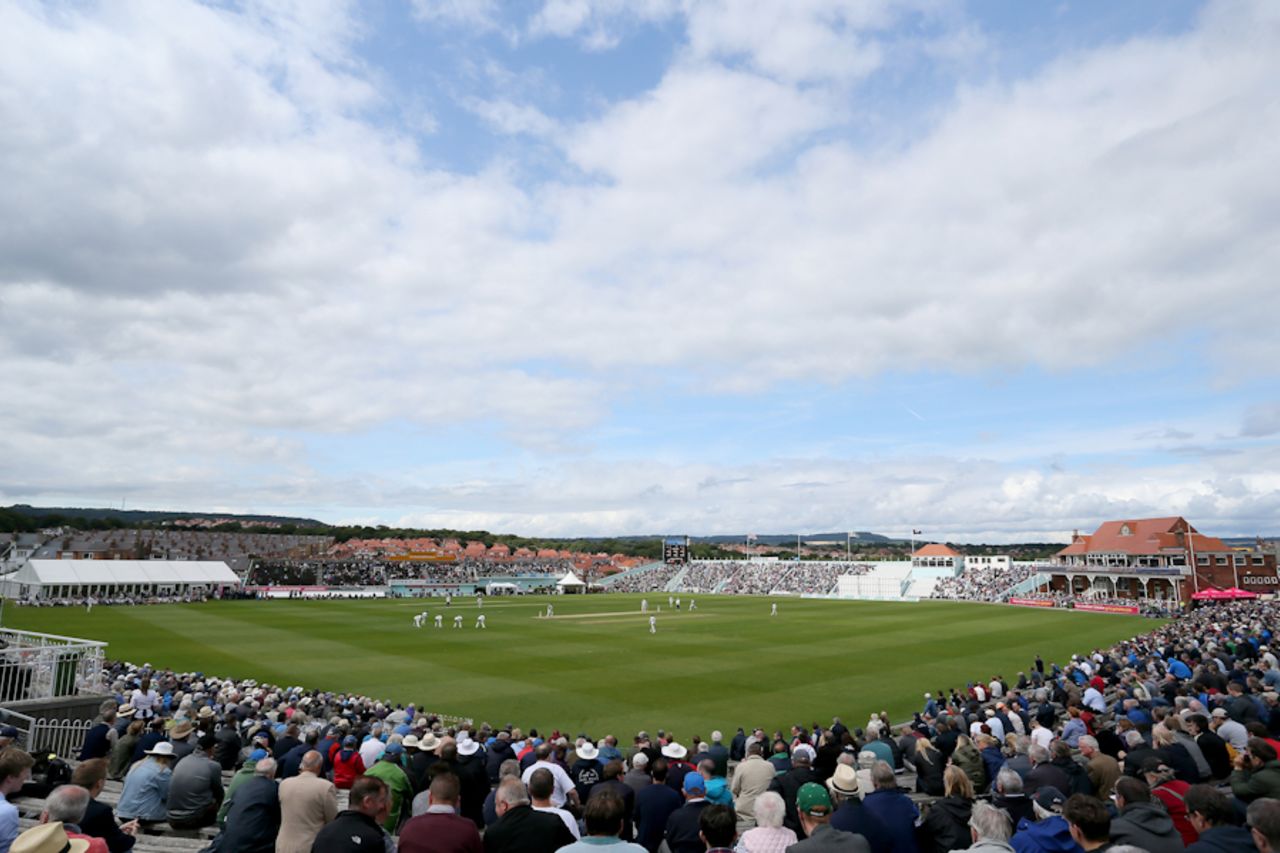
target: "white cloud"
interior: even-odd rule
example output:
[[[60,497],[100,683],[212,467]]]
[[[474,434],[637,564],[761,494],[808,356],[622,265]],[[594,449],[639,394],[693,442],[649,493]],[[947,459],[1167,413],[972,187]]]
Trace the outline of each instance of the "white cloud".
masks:
[[[489,29],[496,26],[499,10],[495,0],[411,0],[414,13],[419,19],[429,22],[468,26],[483,29]]]
[[[425,426],[490,420],[530,448],[575,446],[618,397],[674,375],[696,387],[758,394],[789,380],[833,383],[890,370],[1070,369],[1122,360],[1142,345],[1196,332],[1226,376],[1280,356],[1255,321],[1280,309],[1270,272],[1280,263],[1280,185],[1270,177],[1280,125],[1272,91],[1280,64],[1280,24],[1270,3],[1215,5],[1195,32],[1080,51],[1026,80],[968,88],[911,145],[886,149],[855,145],[844,134],[861,107],[846,84],[872,70],[893,46],[874,35],[899,13],[878,4],[796,4],[786,20],[769,4],[727,26],[737,5],[690,6],[688,46],[651,90],[572,125],[533,108],[524,94],[472,103],[500,131],[549,139],[576,174],[526,185],[505,162],[464,175],[425,165],[406,131],[373,120],[389,106],[377,75],[350,52],[359,31],[345,5],[253,4],[247,11],[142,1],[91,7],[0,5],[0,399],[23,401],[0,412],[0,481],[13,496],[48,490],[109,496],[135,482],[164,494],[269,500],[374,492],[310,469],[295,435],[358,432],[397,418]],[[947,490],[916,477],[917,462],[896,459],[869,490],[786,489],[787,482],[819,482],[822,472],[741,465],[690,470],[691,482],[745,478],[765,485],[703,505],[641,500],[653,479],[640,462],[585,474],[563,470],[565,493],[504,479],[497,484],[538,511],[489,515],[559,532],[682,527],[767,520],[803,502],[814,528],[842,523],[831,508],[858,504],[881,526],[937,506],[957,530],[966,512],[1004,530],[1052,530],[1052,512],[1072,521],[1133,506],[1207,508],[1207,518],[1260,518],[1276,487],[1239,467],[1261,461],[1253,451],[1239,459],[1191,458],[1136,490],[1132,471],[1034,476],[1006,458],[980,464],[937,459]],[[564,2],[544,7],[544,33],[578,36],[616,20],[666,20],[682,10],[661,2],[610,7]],[[1038,510],[982,512],[978,490],[1012,493]],[[481,6],[432,4],[426,13],[465,18]],[[1244,424],[1246,435],[1270,435],[1263,409]],[[747,518],[732,500],[765,501]]]

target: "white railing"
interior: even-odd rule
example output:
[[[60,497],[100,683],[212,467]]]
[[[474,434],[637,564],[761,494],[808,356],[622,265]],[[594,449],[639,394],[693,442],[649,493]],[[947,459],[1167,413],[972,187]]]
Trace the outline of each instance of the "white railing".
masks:
[[[56,635],[0,628],[0,702],[51,699],[105,691],[103,676],[106,643]]]
[[[64,759],[73,759],[77,757],[84,743],[86,734],[95,723],[85,720],[34,718],[8,709],[0,709],[0,724],[14,726],[18,731],[17,745],[29,752],[53,753]]]

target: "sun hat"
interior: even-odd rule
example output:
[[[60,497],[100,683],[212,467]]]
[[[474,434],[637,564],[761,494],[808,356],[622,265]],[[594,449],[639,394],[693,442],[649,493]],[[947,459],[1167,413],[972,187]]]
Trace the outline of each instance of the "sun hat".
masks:
[[[859,790],[856,771],[852,766],[844,764],[838,764],[832,777],[827,780],[827,786],[834,793],[843,796],[855,796]]]
[[[136,714],[136,710],[131,703],[126,703],[117,708],[117,716],[122,717],[128,717]]]
[[[167,741],[163,741],[156,744],[152,750],[144,751],[144,754],[165,757],[174,757],[174,748],[172,743]]]
[[[662,747],[661,754],[665,757],[678,760],[685,758],[687,754],[687,748],[674,741]]]
[[[182,740],[190,736],[195,728],[189,720],[184,719],[177,722],[173,727],[170,733],[170,737],[175,740]]]
[[[10,848],[11,853],[84,853],[90,848],[90,841],[82,838],[70,839],[61,822],[52,822],[35,826],[19,835],[13,842]]]
[[[589,740],[576,748],[576,753],[580,759],[587,760],[592,760],[598,757],[600,751]]]
[[[204,706],[199,709],[198,716],[201,719],[208,719],[215,716],[215,711],[210,706]]]
[[[419,750],[426,751],[436,750],[439,747],[441,742],[434,732],[429,732],[419,739]]]
[[[693,793],[698,792],[705,793],[706,789],[705,781],[699,773],[691,772],[686,774],[683,780],[683,790],[687,793]]]
[[[821,784],[810,782],[801,786],[797,794],[796,803],[797,811],[812,816],[825,816],[830,814],[832,810],[832,802],[828,792]]]
[[[419,746],[419,740],[413,733],[408,735],[404,736],[402,743],[405,749],[417,749]]]
[[[469,738],[465,738],[457,742],[457,751],[459,755],[468,756],[475,754],[479,749],[479,743]]]

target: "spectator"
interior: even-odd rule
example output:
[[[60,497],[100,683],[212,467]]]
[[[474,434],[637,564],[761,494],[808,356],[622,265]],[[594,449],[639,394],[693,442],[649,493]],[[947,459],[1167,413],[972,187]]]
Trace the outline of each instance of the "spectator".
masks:
[[[623,781],[637,793],[652,784],[653,780],[648,771],[649,760],[647,755],[642,752],[637,752],[631,759],[631,768],[626,772]]]
[[[1210,779],[1214,781],[1225,780],[1232,772],[1232,764],[1226,743],[1219,735],[1210,728],[1208,720],[1203,714],[1189,714],[1184,721],[1188,734],[1192,736],[1200,749],[1210,769]]]
[[[104,840],[110,853],[125,853],[134,847],[137,828],[136,822],[121,826],[115,819],[111,806],[97,800],[106,782],[108,761],[100,758],[81,762],[73,771],[72,784],[85,788],[90,793],[84,817],[79,821],[81,831],[88,835]]]
[[[554,815],[561,820],[574,840],[579,840],[580,832],[577,822],[572,814],[565,809],[554,806],[551,799],[554,789],[554,780],[550,772],[544,768],[535,768],[530,777],[527,789],[534,811]]]
[[[311,751],[302,756],[299,774],[280,783],[279,798],[281,818],[279,834],[275,847],[276,853],[309,853],[312,844],[321,829],[336,818],[338,810],[335,785],[321,776],[324,760],[320,752]]]
[[[974,853],[1012,853],[1013,849],[1009,843],[1012,832],[1008,815],[999,809],[985,802],[978,802],[973,805],[971,818],[968,823],[972,844],[966,849]]]
[[[907,796],[899,791],[893,769],[887,762],[877,761],[872,770],[872,778],[875,789],[864,797],[863,805],[869,813],[878,818],[885,827],[891,839],[891,850],[895,853],[918,853],[915,837],[915,825],[919,815],[918,809]]]
[[[732,807],[720,804],[711,804],[701,812],[699,818],[701,839],[705,845],[707,853],[735,853],[733,846],[737,836],[736,827],[737,820]]]
[[[500,783],[494,801],[499,820],[484,833],[483,842],[486,853],[550,853],[574,842],[574,838],[558,816],[533,811],[525,785],[519,779],[511,778]]]
[[[1272,799],[1258,799],[1249,804],[1247,811],[1247,824],[1259,853],[1280,853],[1280,801]]]
[[[1247,751],[1240,753],[1234,763],[1235,770],[1230,777],[1231,790],[1236,797],[1245,802],[1250,802],[1259,798],[1280,799],[1280,763],[1277,759],[1276,750],[1265,740],[1255,737],[1249,739]]]
[[[1081,849],[1072,836],[1069,825],[1060,813],[1066,798],[1061,791],[1052,787],[1046,786],[1038,790],[1033,802],[1036,821],[1023,820],[1010,840],[1010,844],[1017,853],[1081,853]]]
[[[1116,759],[1100,751],[1097,739],[1087,734],[1079,739],[1080,754],[1088,760],[1087,774],[1096,796],[1105,800],[1111,796],[1115,783],[1121,777],[1121,768]]]
[[[267,756],[256,763],[253,777],[236,790],[226,818],[226,827],[212,846],[214,853],[273,853],[281,824],[281,815],[276,778],[277,762]]]
[[[85,853],[90,850],[90,842],[82,838],[70,838],[60,821],[36,825],[16,836],[12,844],[3,848],[6,853],[11,849],[25,853]]]
[[[134,759],[135,751],[145,728],[145,723],[140,720],[133,720],[128,726],[124,734],[119,736],[111,749],[108,770],[109,779],[122,781]]]
[[[1190,853],[1232,853],[1236,851],[1247,851],[1255,846],[1250,831],[1236,824],[1236,814],[1229,797],[1209,785],[1190,786],[1185,799],[1188,818],[1198,833],[1197,840],[1185,848]]]
[[[1110,839],[1113,844],[1137,846],[1151,853],[1179,853],[1184,846],[1181,836],[1171,818],[1161,805],[1153,802],[1149,788],[1144,781],[1123,776],[1115,785],[1115,800],[1118,816],[1111,822]]]
[[[15,746],[6,746],[0,752],[0,853],[7,851],[19,834],[19,816],[17,808],[9,802],[7,798],[18,792],[29,779],[34,761],[28,753]]]
[[[767,791],[757,797],[755,804],[755,814],[756,826],[742,834],[738,840],[738,849],[743,853],[774,853],[784,850],[798,840],[795,832],[783,825],[786,810],[786,806],[781,796],[774,791]]]
[[[619,853],[646,853],[645,848],[621,839],[620,834],[624,828],[625,806],[621,798],[611,789],[599,789],[590,795],[584,810],[584,821],[587,837],[561,849],[563,853],[591,853],[605,849]],[[730,833],[732,833],[732,819],[730,819]],[[711,842],[707,842],[708,848],[712,847]],[[729,843],[733,840],[730,834]]]
[[[399,853],[482,853],[484,846],[474,822],[457,815],[461,790],[460,782],[453,773],[440,773],[434,777],[428,790],[428,805],[425,812],[410,819],[401,830],[398,847]]]
[[[348,735],[343,738],[341,749],[335,752],[333,759],[333,780],[336,788],[345,790],[352,788],[355,779],[363,775],[365,771],[365,766],[358,750],[358,739],[353,735]]]
[[[1023,779],[1007,764],[998,774],[992,798],[992,804],[1009,814],[1012,826],[1016,829],[1024,819],[1031,821],[1035,820],[1033,801],[1023,792]]]
[[[412,802],[413,790],[407,775],[399,763],[403,753],[402,743],[393,740],[386,747],[378,761],[371,767],[367,769],[365,775],[381,779],[386,784],[390,799],[388,814],[384,822],[384,829],[393,834],[400,824],[402,811],[407,813],[406,805]]]
[[[948,766],[944,774],[944,797],[930,805],[918,830],[918,842],[921,853],[946,853],[966,847],[970,841],[970,820],[972,816],[975,793],[967,774],[957,766]],[[1002,840],[1006,843],[1011,829]]]
[[[797,796],[797,809],[805,839],[786,848],[787,853],[869,853],[870,849],[868,842],[864,837],[833,828],[829,823],[834,809],[828,792],[821,784],[809,783],[802,787]]]
[[[116,811],[125,822],[135,819],[144,824],[166,821],[168,817],[167,805],[169,798],[173,759],[173,746],[167,742],[161,742],[145,753],[145,759],[134,765],[126,776]]]
[[[197,749],[177,763],[173,770],[168,793],[167,817],[170,825],[177,829],[193,829],[214,825],[224,794],[221,766],[211,758],[216,741],[212,735],[204,735],[200,739]]]
[[[755,825],[754,812],[754,802],[758,796],[768,790],[774,776],[774,767],[763,758],[763,746],[757,741],[746,748],[746,755],[736,768],[731,785],[731,791],[736,807],[736,811],[740,832]]]
[[[80,839],[88,843],[86,850],[90,853],[109,853],[109,848],[104,840],[84,833],[80,825],[85,815],[90,798],[89,791],[79,785],[65,784],[56,788],[46,797],[45,806],[40,817],[40,824],[61,823],[70,840]]]
[[[351,787],[349,808],[339,813],[335,819],[319,832],[310,853],[380,853],[394,853],[394,844],[381,825],[386,819],[390,809],[390,797],[385,783],[376,777],[360,776]]]
[[[1069,797],[1063,808],[1063,818],[1068,822],[1071,836],[1086,853],[1107,849],[1110,844],[1111,817],[1106,807],[1100,800],[1085,794],[1076,794]]]
[[[593,796],[608,791],[613,793],[623,804],[623,826],[619,837],[624,841],[634,840],[634,817],[635,791],[623,781],[623,764],[621,760],[612,760],[604,765],[602,772],[602,780],[593,787],[589,796]],[[722,789],[724,780],[720,780]]]
[[[1145,761],[1142,768],[1142,775],[1149,787],[1152,795],[1161,801],[1179,831],[1185,845],[1189,846],[1197,840],[1199,834],[1189,816],[1186,802],[1186,798],[1191,786],[1173,777],[1173,771],[1153,756]]]
[[[662,841],[668,817],[684,803],[682,796],[665,784],[667,765],[665,759],[659,758],[652,763],[652,784],[638,791],[636,796],[634,818],[636,830],[636,840],[651,853],[657,853]],[[645,754],[639,753],[637,758]]]
[[[685,803],[668,817],[664,834],[666,843],[672,853],[701,853],[705,848],[701,839],[699,817],[702,810],[707,807],[705,780],[697,773],[687,773],[682,784]]]
[[[558,808],[563,808],[568,801],[577,804],[577,794],[571,778],[561,765],[551,761],[552,751],[552,744],[544,743],[536,747],[535,753],[536,759],[522,774],[522,782],[527,785],[532,774],[536,769],[543,768],[552,774],[554,786],[550,799],[553,805]]]
[[[801,828],[795,807],[795,799],[800,788],[807,783],[820,781],[816,773],[812,770],[807,746],[801,746],[796,749],[791,761],[791,769],[780,773],[771,781],[769,789],[779,794],[787,805],[786,817],[783,824],[797,834]]]

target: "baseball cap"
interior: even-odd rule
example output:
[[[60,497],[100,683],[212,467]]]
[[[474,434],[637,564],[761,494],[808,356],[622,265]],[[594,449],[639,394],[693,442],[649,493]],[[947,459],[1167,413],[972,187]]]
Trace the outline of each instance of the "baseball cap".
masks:
[[[392,742],[387,745],[384,752],[389,755],[396,755],[401,754],[404,750],[402,743],[398,742]]]
[[[1066,798],[1061,791],[1052,786],[1044,786],[1038,790],[1035,796],[1035,802],[1043,809],[1050,812],[1055,812],[1059,810],[1065,801]]]
[[[343,746],[346,748],[355,748],[358,744],[358,740],[356,736],[352,735],[347,735],[343,740]]]
[[[706,789],[705,781],[699,773],[691,772],[685,775],[683,782],[683,790],[687,793],[705,793]]]
[[[832,810],[832,803],[829,793],[821,784],[810,782],[801,786],[797,794],[796,805],[799,812],[813,816],[825,816],[830,814]]]
[[[1228,717],[1228,712],[1223,708],[1215,708],[1212,712],[1211,716],[1214,717],[1223,718]]]
[[[17,728],[12,726],[4,726],[0,728],[0,737],[11,738],[15,738],[19,737],[19,732]]]
[[[269,753],[264,749],[255,749],[248,754],[248,759],[255,762],[268,757]]]

